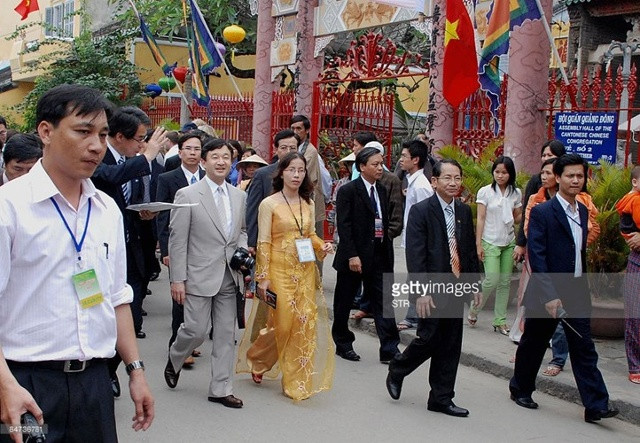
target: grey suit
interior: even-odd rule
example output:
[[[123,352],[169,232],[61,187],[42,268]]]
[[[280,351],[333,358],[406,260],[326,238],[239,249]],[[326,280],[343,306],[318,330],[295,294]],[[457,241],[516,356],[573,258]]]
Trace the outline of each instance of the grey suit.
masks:
[[[174,203],[197,203],[197,206],[172,210],[170,220],[169,255],[171,263],[170,282],[184,282],[186,293],[184,308],[184,322],[179,330],[175,341],[170,348],[169,355],[174,368],[181,368],[184,361],[191,351],[203,343],[211,320],[213,326],[212,375],[209,391],[210,397],[224,397],[232,394],[233,365],[235,358],[234,340],[236,315],[236,292],[241,280],[241,275],[228,267],[234,251],[239,247],[248,247],[245,223],[246,193],[225,184],[229,198],[232,226],[230,235],[228,235],[219,215],[223,208],[218,209],[207,180],[203,179],[196,184],[179,190],[175,197]]]

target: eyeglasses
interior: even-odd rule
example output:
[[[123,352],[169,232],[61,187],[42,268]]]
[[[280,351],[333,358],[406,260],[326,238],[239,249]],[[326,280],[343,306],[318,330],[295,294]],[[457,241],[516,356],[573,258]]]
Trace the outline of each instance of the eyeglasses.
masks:
[[[297,169],[293,168],[287,168],[283,171],[286,172],[290,174],[294,174],[297,173],[300,175],[304,175],[306,172],[306,170],[302,168]]]
[[[136,137],[129,138],[131,139],[129,140],[133,140],[139,143],[146,142],[147,140],[147,136],[145,135],[144,136]]]
[[[296,145],[279,145],[278,149],[285,149],[291,151],[297,151],[298,146]]]
[[[444,177],[437,177],[437,180],[439,180],[443,182],[444,183],[449,183],[453,182],[457,184],[461,183],[462,181],[462,177],[456,176],[457,177],[446,176]]]
[[[196,152],[201,152],[203,148],[197,147],[184,146],[184,147],[180,148],[185,151]]]

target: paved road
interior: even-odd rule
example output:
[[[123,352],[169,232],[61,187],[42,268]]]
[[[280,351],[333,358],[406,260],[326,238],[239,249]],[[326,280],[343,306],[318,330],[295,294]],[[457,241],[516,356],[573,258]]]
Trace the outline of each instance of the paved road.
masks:
[[[377,361],[377,340],[367,334],[357,333],[356,348],[364,359],[356,364],[337,358],[334,389],[297,404],[282,395],[279,381],[264,381],[259,387],[246,375],[239,375],[234,382],[235,394],[244,400],[245,408],[234,410],[206,401],[211,366],[207,357],[212,342],[208,341],[202,346],[203,357],[199,358],[194,369],[183,371],[177,388],[171,391],[165,384],[162,373],[166,362],[166,346],[170,333],[170,303],[165,271],[160,280],[151,284],[154,295],[147,297],[145,308],[149,313],[144,326],[149,338],[138,341],[147,369],[147,376],[156,400],[156,420],[149,431],[136,433],[128,427],[134,408],[123,385],[123,396],[115,402],[120,442],[256,441],[273,442],[289,442],[304,440],[308,442],[379,441],[439,441],[508,442],[530,440],[547,440],[573,442],[611,441],[620,442],[640,441],[640,427],[615,419],[605,420],[600,425],[586,424],[582,418],[583,410],[580,406],[543,394],[535,394],[541,409],[532,412],[518,407],[508,399],[506,381],[467,367],[460,367],[455,402],[471,411],[471,417],[460,419],[426,411],[427,370],[424,366],[406,379],[401,400],[395,401],[388,396],[384,384],[387,368]],[[121,367],[120,378],[124,383],[127,377]]]

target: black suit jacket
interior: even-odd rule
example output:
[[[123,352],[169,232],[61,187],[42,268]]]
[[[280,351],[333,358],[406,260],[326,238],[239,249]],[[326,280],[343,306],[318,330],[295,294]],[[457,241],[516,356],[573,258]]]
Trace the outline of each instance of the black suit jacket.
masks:
[[[171,171],[177,168],[181,165],[181,160],[179,156],[180,155],[176,155],[165,159],[164,169],[166,173],[167,172]]]
[[[269,196],[273,193],[273,187],[272,183],[274,174],[277,168],[277,162],[261,168],[256,171],[248,190],[247,199],[246,222],[249,247],[256,247],[257,243],[258,229],[258,212],[259,206],[263,199]]]
[[[139,270],[142,276],[146,273],[144,259],[140,246],[139,248],[141,227],[139,214],[135,211],[127,210],[122,188],[122,184],[142,177],[151,173],[146,157],[141,155],[127,159],[123,164],[118,165],[110,150],[108,149],[102,162],[96,169],[91,178],[95,186],[113,198],[123,214],[123,221],[127,239],[127,246],[134,257],[135,263]],[[133,198],[135,192],[139,192],[139,187],[137,191],[132,183],[131,189]]]
[[[373,209],[362,176],[340,187],[338,192],[336,202],[337,227],[340,239],[332,267],[338,271],[349,271],[349,258],[358,256],[362,263],[362,273],[368,272],[373,268],[375,229],[375,213]],[[386,257],[387,268],[384,272],[392,272],[394,259],[392,241],[389,235],[389,208],[386,188],[377,181],[375,185],[379,197],[382,214],[384,233],[382,248]]]
[[[172,203],[174,202],[175,195],[179,189],[189,186],[182,168],[178,168],[158,175],[157,190],[154,201]],[[162,257],[168,256],[169,225],[170,215],[170,211],[161,211],[156,218],[158,237]],[[205,171],[199,168],[199,174],[201,180],[204,177]]]
[[[532,314],[547,317],[544,303],[559,298],[570,317],[586,317],[590,314],[591,303],[586,276],[587,271],[586,254],[588,227],[588,209],[582,204],[578,202],[578,209],[582,231],[582,247],[580,253],[582,264],[583,277],[574,279],[575,265],[575,244],[566,214],[559,200],[555,197],[550,200],[534,207],[530,212],[527,242],[528,257],[532,272],[530,281],[525,294],[524,302],[527,309],[527,315]]]
[[[450,261],[451,256],[449,247],[445,215],[436,193],[429,198],[413,205],[410,210],[407,223],[406,246],[405,250],[407,267],[411,279],[411,274],[445,274],[453,277]],[[470,207],[454,199],[455,233],[459,256],[462,281],[472,283],[479,281],[479,263],[476,250],[474,229],[471,211]],[[453,299],[457,299],[462,303],[468,299],[462,297],[434,294],[434,301],[438,309],[442,309]],[[436,276],[432,278],[436,280],[445,279],[445,275]]]

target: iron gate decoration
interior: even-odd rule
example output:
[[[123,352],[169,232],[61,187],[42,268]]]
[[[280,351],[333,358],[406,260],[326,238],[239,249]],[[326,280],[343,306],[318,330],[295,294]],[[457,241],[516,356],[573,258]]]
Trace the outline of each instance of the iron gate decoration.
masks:
[[[352,41],[344,59],[338,58],[330,62],[313,86],[313,94],[310,138],[327,163],[334,163],[350,150],[352,136],[359,131],[372,131],[385,148],[386,162],[390,165],[393,130],[393,119],[398,79],[405,77],[427,77],[429,73],[428,64],[422,64],[421,55],[406,51],[400,55],[394,43],[389,39],[383,39],[383,35],[370,32]]]

